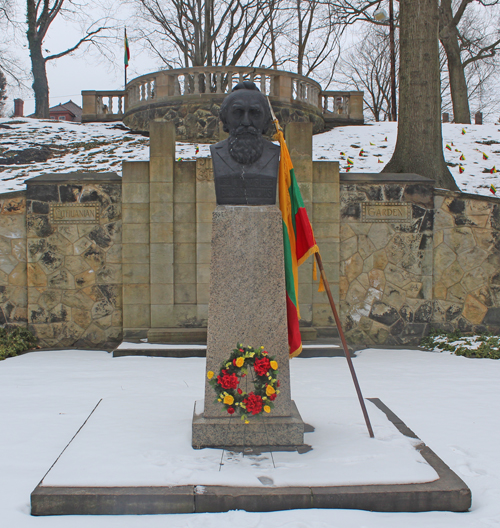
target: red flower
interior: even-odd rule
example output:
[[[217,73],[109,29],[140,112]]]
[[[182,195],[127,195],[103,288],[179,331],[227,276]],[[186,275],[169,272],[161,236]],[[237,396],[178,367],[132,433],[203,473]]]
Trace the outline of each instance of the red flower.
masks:
[[[277,387],[280,387],[280,382],[281,381],[277,380]]]
[[[275,393],[271,395],[270,394],[269,398],[272,402],[273,401],[276,399],[277,394]]]
[[[230,375],[226,374],[225,373],[223,377],[219,376],[217,378],[217,382],[225,389],[235,389],[239,383],[239,379],[234,373]]]
[[[268,358],[264,356],[264,358],[255,360],[254,367],[255,372],[260,376],[264,376],[269,371],[270,367],[270,362]]]
[[[232,407],[229,407],[227,410],[228,413],[232,415],[235,411],[236,410]]]
[[[239,388],[237,390],[238,394],[240,394],[241,395],[243,391],[241,390],[243,389]]]
[[[258,414],[261,412],[263,404],[262,398],[260,396],[256,395],[252,392],[244,399],[244,403],[248,412],[249,412],[253,415]]]
[[[262,350],[262,354],[264,355],[267,355],[268,353],[268,352],[264,350],[263,352]]]

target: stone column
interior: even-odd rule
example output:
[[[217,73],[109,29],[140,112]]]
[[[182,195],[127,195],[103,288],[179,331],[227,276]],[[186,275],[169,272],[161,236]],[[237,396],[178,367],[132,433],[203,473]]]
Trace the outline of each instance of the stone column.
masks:
[[[123,162],[122,191],[123,234],[122,247],[123,293],[123,322],[124,338],[145,338],[151,323],[150,310],[151,299],[150,288],[150,264],[149,241],[150,237],[149,184],[149,162]]]
[[[350,91],[349,108],[349,118],[352,120],[357,120],[364,121],[363,110],[363,92],[357,91]]]
[[[169,321],[174,300],[174,252],[173,191],[175,148],[175,126],[172,122],[154,121],[150,125],[150,152],[149,175],[150,197],[150,275],[151,297],[151,328],[162,328],[170,326]]]
[[[198,314],[200,322],[204,322],[204,327],[208,318],[209,287],[210,267],[211,249],[212,215],[216,206],[215,191],[213,177],[212,158],[198,158],[196,163],[196,275]]]
[[[286,126],[285,133],[286,140],[293,164],[296,177],[309,218],[312,222],[313,214],[312,204],[313,198],[313,173],[312,150],[312,133],[313,125],[309,121],[308,123],[290,123]],[[301,324],[307,326],[312,325],[313,282],[312,275],[313,258],[309,258],[299,269],[299,290],[298,294],[301,319]]]
[[[310,219],[312,223],[317,244],[319,248],[326,274],[332,293],[335,302],[338,306],[339,298],[340,235],[340,205],[339,166],[338,162],[322,162],[318,161],[313,163],[313,214]],[[313,285],[312,323],[314,327],[330,327],[335,326],[331,309],[325,292],[318,292],[317,285]]]

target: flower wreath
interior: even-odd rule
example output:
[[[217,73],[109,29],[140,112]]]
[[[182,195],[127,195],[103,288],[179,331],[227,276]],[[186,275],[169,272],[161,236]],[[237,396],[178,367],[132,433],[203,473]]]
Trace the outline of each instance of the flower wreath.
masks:
[[[206,374],[217,395],[217,400],[230,415],[239,414],[244,422],[248,424],[247,414],[258,415],[265,413],[270,413],[274,405],[274,401],[279,393],[280,382],[277,378],[278,370],[278,362],[265,351],[263,346],[256,350],[250,346],[246,347],[238,343],[229,358],[223,362],[217,377],[211,370]],[[254,390],[248,393],[239,387],[240,380],[248,375],[253,379]]]

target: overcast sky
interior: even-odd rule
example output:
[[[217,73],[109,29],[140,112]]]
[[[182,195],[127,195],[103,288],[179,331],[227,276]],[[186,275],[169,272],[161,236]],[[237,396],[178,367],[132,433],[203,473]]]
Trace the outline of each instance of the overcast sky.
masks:
[[[50,93],[50,107],[71,100],[81,105],[81,90],[114,90],[123,89],[124,79],[124,69],[123,26],[119,29],[109,32],[108,45],[111,49],[110,60],[104,58],[91,46],[79,50],[73,54],[47,63],[47,69]],[[143,51],[140,51],[138,43],[134,41],[133,30],[136,25],[133,14],[122,6],[120,15],[126,22],[128,28],[131,57],[128,70],[128,80],[159,69],[159,63]],[[50,27],[43,48],[49,50],[50,54],[57,53],[74,45],[80,37],[80,29],[78,24],[56,19]],[[34,96],[31,87],[31,80],[27,77],[26,82],[27,88],[20,90],[10,83],[8,87],[7,116],[13,108],[13,99],[20,96],[25,102],[25,115],[33,114],[35,105]],[[25,71],[29,74],[31,67],[26,38],[20,33],[19,42],[9,46],[10,51],[15,55]],[[18,9],[15,17],[21,21],[24,17],[25,2],[17,0]]]

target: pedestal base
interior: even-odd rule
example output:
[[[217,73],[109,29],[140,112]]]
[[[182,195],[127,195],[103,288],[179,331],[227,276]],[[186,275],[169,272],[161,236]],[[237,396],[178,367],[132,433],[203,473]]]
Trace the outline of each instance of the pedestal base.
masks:
[[[248,424],[244,424],[239,417],[234,416],[229,419],[225,416],[218,418],[205,418],[203,413],[204,403],[202,400],[195,402],[192,426],[192,448],[199,449],[207,447],[214,448],[242,447],[249,446],[255,447],[260,446],[301,446],[304,442],[304,424],[294,401],[291,401],[291,416],[267,416],[250,418]]]

